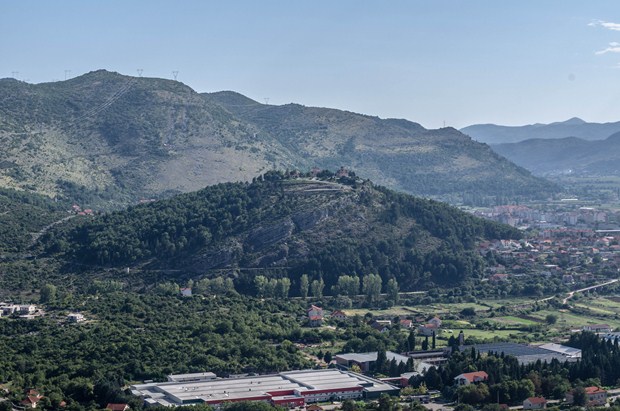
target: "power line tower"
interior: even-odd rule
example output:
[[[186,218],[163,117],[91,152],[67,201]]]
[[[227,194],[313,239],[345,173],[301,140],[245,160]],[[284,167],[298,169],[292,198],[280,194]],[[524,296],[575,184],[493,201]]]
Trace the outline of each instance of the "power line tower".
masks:
[[[12,71],[12,76],[14,79],[18,79],[19,73],[19,71]]]
[[[173,71],[172,70],[173,77],[176,82],[177,78],[179,71],[177,70]]]
[[[137,69],[138,76],[141,77],[142,77],[143,69]]]
[[[269,103],[270,98],[269,97],[265,97],[264,100],[266,105],[270,104]]]
[[[68,76],[71,72],[71,70],[64,70],[64,77],[65,81],[67,80]]]

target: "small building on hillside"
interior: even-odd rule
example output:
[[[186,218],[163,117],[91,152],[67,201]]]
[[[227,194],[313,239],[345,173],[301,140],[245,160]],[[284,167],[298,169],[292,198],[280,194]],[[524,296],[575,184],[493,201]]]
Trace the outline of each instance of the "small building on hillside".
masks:
[[[595,386],[585,387],[586,403],[587,406],[604,406],[607,402],[607,391]],[[567,403],[572,404],[574,401],[574,390],[570,390],[572,391],[567,392],[565,398]]]
[[[413,321],[409,319],[400,319],[399,323],[402,328],[404,328],[409,329],[413,327]]]
[[[180,288],[180,295],[184,297],[191,297],[192,295],[192,288],[186,287],[182,288]]]
[[[547,400],[543,397],[532,397],[525,399],[523,402],[523,409],[526,410],[532,410],[545,409],[547,404]]]
[[[71,323],[79,323],[85,321],[85,318],[83,314],[79,313],[71,313],[67,315],[67,321]]]
[[[130,408],[128,404],[124,403],[108,403],[106,407],[107,410],[116,411],[126,411]]]
[[[475,371],[477,372],[464,373],[457,376],[454,379],[456,385],[468,385],[474,383],[478,383],[483,382],[488,380],[488,374],[483,371]]]
[[[331,318],[335,318],[334,319],[343,321],[347,319],[347,314],[340,310],[336,310],[331,313]]]
[[[37,408],[37,407],[39,403],[44,397],[37,390],[31,389],[26,394],[26,399],[22,400],[21,403],[25,409],[32,408],[32,409]]]
[[[320,307],[314,305],[310,305],[312,306],[307,310],[308,324],[311,327],[318,327],[322,325],[324,317],[323,316],[323,309]]]
[[[27,304],[23,305],[19,305],[18,308],[19,314],[24,315],[31,315],[35,313],[36,311],[36,306],[32,304]]]

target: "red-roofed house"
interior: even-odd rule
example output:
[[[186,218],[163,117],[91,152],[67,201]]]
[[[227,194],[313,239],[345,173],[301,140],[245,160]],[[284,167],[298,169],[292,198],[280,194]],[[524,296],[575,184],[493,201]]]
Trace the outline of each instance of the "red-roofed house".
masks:
[[[108,403],[106,407],[106,409],[113,411],[125,411],[129,409],[130,408],[128,404],[122,403]]]
[[[307,310],[307,315],[309,320],[308,325],[312,327],[317,327],[322,325],[323,321],[323,309],[314,305],[310,305],[312,306]]]
[[[585,387],[586,401],[586,405],[591,406],[601,406],[607,404],[607,391],[595,386]],[[573,403],[574,399],[574,392],[572,390],[566,393],[566,403]]]
[[[399,322],[401,327],[406,328],[412,328],[413,324],[413,321],[408,319],[401,319]]]
[[[507,281],[508,279],[508,274],[503,274],[497,273],[499,274],[493,274],[489,279],[490,281],[495,282],[500,282]]]
[[[547,400],[543,397],[532,397],[525,399],[523,402],[523,408],[524,410],[528,410],[545,409],[547,404]]]
[[[21,404],[26,408],[37,408],[39,401],[44,398],[37,390],[32,389],[28,391],[27,396],[25,400],[21,401]]]
[[[336,310],[331,313],[331,318],[334,318],[340,320],[346,320],[347,318],[347,314],[340,310]]]
[[[461,374],[454,378],[456,385],[468,385],[474,383],[485,382],[488,378],[488,374],[483,371],[477,371],[475,372],[465,373]]]

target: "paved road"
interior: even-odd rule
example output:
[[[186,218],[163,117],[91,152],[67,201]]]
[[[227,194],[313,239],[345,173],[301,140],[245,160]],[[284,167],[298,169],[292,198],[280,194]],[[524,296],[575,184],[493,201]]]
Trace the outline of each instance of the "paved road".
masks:
[[[563,304],[567,304],[568,300],[572,298],[576,293],[580,293],[586,291],[587,291],[605,286],[615,283],[619,281],[619,279],[615,279],[607,282],[588,287],[573,291],[569,292],[567,297],[562,300]]]

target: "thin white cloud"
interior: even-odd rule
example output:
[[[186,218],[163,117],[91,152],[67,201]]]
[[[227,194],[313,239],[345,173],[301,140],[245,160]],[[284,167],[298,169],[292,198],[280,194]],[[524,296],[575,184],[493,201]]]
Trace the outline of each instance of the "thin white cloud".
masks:
[[[620,43],[616,42],[611,42],[607,48],[595,52],[596,55],[600,55],[608,53],[620,53]]]
[[[608,22],[600,20],[594,20],[588,24],[588,26],[595,27],[600,26],[606,29],[614,31],[620,31],[620,23]]]

